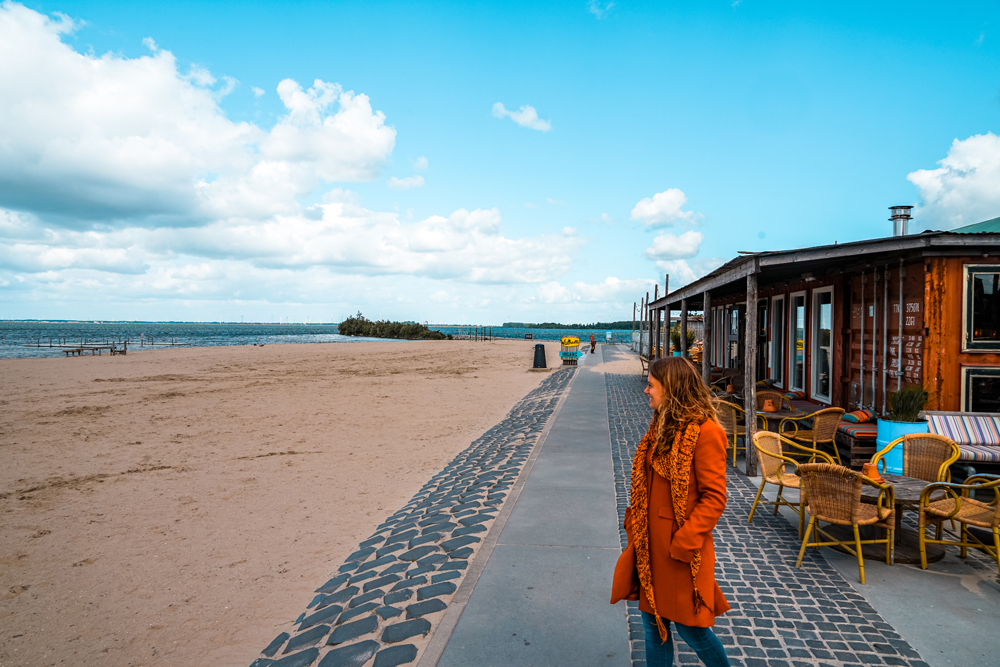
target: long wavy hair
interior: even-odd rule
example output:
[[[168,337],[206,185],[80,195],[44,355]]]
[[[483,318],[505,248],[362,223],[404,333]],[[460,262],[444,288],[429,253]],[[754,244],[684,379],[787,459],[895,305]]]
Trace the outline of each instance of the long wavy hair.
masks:
[[[707,421],[718,422],[715,399],[703,381],[695,366],[687,359],[680,357],[664,357],[653,361],[649,366],[648,374],[665,388],[663,405],[657,409],[654,423],[657,429],[655,454],[662,454],[669,450],[678,434],[691,423],[701,424]]]

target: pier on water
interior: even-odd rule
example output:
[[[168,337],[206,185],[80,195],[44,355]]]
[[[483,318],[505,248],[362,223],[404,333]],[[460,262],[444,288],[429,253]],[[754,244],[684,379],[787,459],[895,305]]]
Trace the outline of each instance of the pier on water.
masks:
[[[156,341],[155,337],[146,338],[142,336],[137,340],[130,337],[106,338],[102,340],[95,340],[87,338],[81,338],[79,343],[72,343],[69,338],[62,337],[54,339],[49,337],[45,343],[40,337],[33,343],[28,343],[24,347],[35,348],[49,348],[62,350],[66,357],[75,356],[81,356],[86,353],[101,356],[105,350],[112,356],[127,354],[130,342],[133,347],[167,347],[180,346],[186,344],[177,342],[176,338]]]

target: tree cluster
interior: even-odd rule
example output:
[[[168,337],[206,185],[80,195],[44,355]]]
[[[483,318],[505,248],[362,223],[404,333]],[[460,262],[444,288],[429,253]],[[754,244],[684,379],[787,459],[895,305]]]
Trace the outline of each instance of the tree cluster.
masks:
[[[341,335],[413,340],[435,340],[452,339],[451,335],[446,335],[439,331],[431,330],[422,324],[412,323],[393,322],[385,320],[371,321],[358,312],[356,316],[348,317],[338,325],[338,331]]]

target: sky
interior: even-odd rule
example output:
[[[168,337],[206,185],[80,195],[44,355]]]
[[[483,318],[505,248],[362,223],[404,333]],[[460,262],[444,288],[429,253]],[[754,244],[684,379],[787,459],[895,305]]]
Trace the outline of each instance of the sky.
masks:
[[[911,231],[953,228],[1000,216],[1000,1],[967,3],[637,2],[189,2],[134,3],[93,1],[0,3],[0,319],[39,319],[335,322],[360,310],[368,318],[478,324],[524,321],[586,322],[631,319],[633,305],[668,278],[674,290],[745,251],[777,250],[890,236],[889,206],[915,205]]]

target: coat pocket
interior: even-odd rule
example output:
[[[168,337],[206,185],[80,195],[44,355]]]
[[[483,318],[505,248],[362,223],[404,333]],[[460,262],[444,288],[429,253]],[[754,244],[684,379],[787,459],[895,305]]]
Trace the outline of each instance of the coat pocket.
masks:
[[[657,519],[651,519],[649,528],[651,548],[654,556],[669,559],[669,552],[675,525],[674,513],[672,506],[661,506],[657,512]]]

